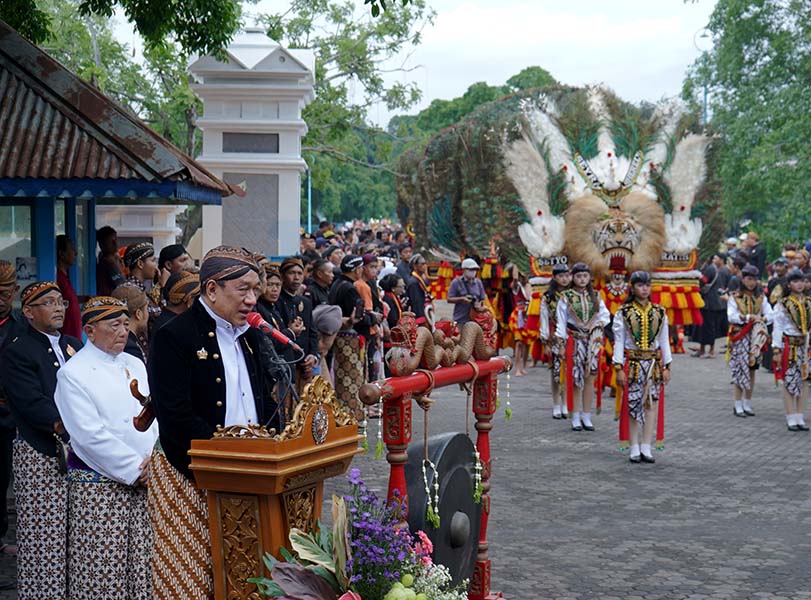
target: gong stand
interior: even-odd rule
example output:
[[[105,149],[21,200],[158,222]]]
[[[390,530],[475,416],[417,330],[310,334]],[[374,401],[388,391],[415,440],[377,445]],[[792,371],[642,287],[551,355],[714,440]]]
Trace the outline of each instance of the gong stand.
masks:
[[[491,567],[486,536],[490,509],[490,487],[491,468],[490,433],[496,408],[497,384],[497,374],[509,371],[512,365],[509,357],[495,357],[488,360],[471,361],[467,363],[438,368],[432,371],[419,370],[407,376],[393,377],[361,386],[359,397],[365,405],[374,405],[383,399],[383,440],[387,448],[387,460],[390,466],[388,500],[397,500],[402,504],[403,514],[407,516],[408,502],[405,474],[405,464],[407,460],[407,449],[412,437],[412,400],[427,395],[434,389],[451,385],[473,382],[472,411],[476,420],[477,439],[476,444],[482,465],[482,506],[481,525],[476,563],[468,594],[469,600],[492,600],[503,596],[499,593],[494,593],[490,591]]]

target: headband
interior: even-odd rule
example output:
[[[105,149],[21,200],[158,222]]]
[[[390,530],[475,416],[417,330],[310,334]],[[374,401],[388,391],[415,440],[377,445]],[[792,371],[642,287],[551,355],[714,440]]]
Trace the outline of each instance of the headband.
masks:
[[[61,294],[61,291],[55,282],[47,281],[42,282],[36,282],[27,286],[23,290],[20,297],[22,306],[25,306],[51,292],[55,291]]]
[[[171,276],[168,281],[164,290],[165,297],[168,303],[174,305],[179,305],[185,302],[191,297],[199,295],[201,288],[199,276],[197,274],[189,272],[184,272]]]
[[[17,275],[15,267],[8,261],[0,260],[0,286],[7,286],[16,284],[17,280]]]
[[[93,324],[103,320],[107,320],[116,318],[122,315],[128,315],[127,304],[123,301],[109,296],[97,296],[90,299],[85,305],[82,311],[82,325]]]
[[[145,259],[155,255],[154,247],[151,243],[145,242],[139,242],[128,246],[125,251],[123,259],[125,266],[129,269],[133,269],[139,260],[145,260]]]
[[[239,278],[251,271],[258,274],[259,268],[251,253],[247,249],[228,246],[219,246],[209,251],[204,258],[200,270],[200,277],[201,285],[205,285],[209,280],[218,281],[225,281]]]

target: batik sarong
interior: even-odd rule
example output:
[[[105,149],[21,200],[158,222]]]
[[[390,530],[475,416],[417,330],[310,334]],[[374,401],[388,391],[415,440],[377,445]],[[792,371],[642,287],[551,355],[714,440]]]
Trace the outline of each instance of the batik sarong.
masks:
[[[18,439],[13,441],[13,461],[14,487],[17,515],[16,538],[18,542],[17,567],[17,599],[22,600],[64,600],[67,596],[68,486],[66,475],[59,472],[58,459],[41,454],[25,441]]]
[[[68,584],[70,600],[151,600],[151,567],[152,535],[147,509],[147,492],[146,488],[123,485],[88,469],[69,467]]]
[[[213,578],[207,503],[204,493],[169,463],[164,453],[157,446],[152,455],[149,486],[149,513],[154,532],[154,550],[152,556],[152,581],[153,597],[157,600],[208,600],[213,597]]]
[[[768,331],[763,323],[756,322],[742,329],[737,327],[731,328],[728,341],[729,349],[729,361],[732,383],[743,390],[750,390],[752,386],[751,370],[757,368],[760,362],[761,348],[768,339]]]
[[[783,380],[785,388],[789,395],[796,398],[800,397],[802,391],[802,387],[809,374],[809,358],[807,354],[804,338],[792,336],[784,336],[784,346],[782,356],[781,372],[780,376]]]
[[[585,385],[585,379],[593,374],[597,371],[599,364],[599,352],[595,351],[594,342],[587,338],[574,337],[573,342],[572,363],[571,367],[574,387],[579,389],[583,389]]]
[[[367,382],[364,338],[353,330],[345,330],[338,333],[334,345],[334,373],[336,395],[339,402],[350,410],[360,424],[364,419],[364,408],[359,399],[359,391],[361,386]]]
[[[630,417],[643,425],[646,419],[646,411],[650,410],[655,402],[659,401],[662,384],[661,380],[657,381],[657,377],[661,377],[661,372],[657,367],[654,359],[638,361],[638,368],[628,370],[628,404]]]

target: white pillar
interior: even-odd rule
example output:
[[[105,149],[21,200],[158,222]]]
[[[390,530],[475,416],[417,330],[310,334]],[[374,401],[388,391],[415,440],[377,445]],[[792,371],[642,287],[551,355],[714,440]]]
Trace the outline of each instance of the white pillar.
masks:
[[[205,206],[203,213],[203,252],[220,243],[242,246],[274,256],[294,254],[298,251],[301,197],[301,174],[308,168],[301,156],[301,138],[307,133],[307,126],[301,117],[301,110],[313,99],[314,56],[310,50],[287,50],[266,36],[263,29],[249,28],[238,35],[227,50],[228,59],[225,63],[208,56],[198,58],[189,68],[197,83],[192,86],[203,102],[203,117],[196,123],[203,131],[203,151],[198,161],[224,180],[245,187],[245,197],[232,196],[223,200],[222,208]]]

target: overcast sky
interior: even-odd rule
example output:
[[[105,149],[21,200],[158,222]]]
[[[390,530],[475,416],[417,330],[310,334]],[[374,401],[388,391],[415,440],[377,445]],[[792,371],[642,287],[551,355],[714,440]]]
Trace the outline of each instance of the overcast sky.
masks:
[[[434,25],[425,29],[422,42],[407,62],[417,70],[392,76],[399,80],[416,82],[424,94],[422,101],[408,112],[416,113],[436,98],[450,99],[462,95],[471,84],[480,81],[499,86],[526,66],[537,65],[547,69],[559,82],[575,85],[603,82],[624,99],[636,102],[643,100],[654,101],[679,94],[686,69],[700,53],[696,46],[703,47],[700,35],[715,4],[715,0],[684,1],[680,0],[580,0],[573,2],[541,0],[427,0],[437,14]],[[248,6],[249,11],[272,11],[288,5],[284,0],[261,0],[257,6]],[[372,108],[369,117],[384,126],[391,115],[381,106]],[[389,0],[396,10],[398,0]]]

